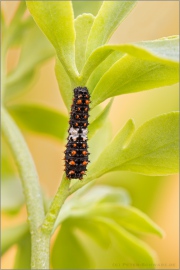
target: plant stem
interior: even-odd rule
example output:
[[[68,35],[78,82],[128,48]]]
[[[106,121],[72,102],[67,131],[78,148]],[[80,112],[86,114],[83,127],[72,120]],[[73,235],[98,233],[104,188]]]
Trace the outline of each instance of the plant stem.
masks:
[[[78,183],[73,184],[71,188],[69,190],[69,195],[73,194],[74,192],[78,190],[82,187],[94,180],[96,180],[94,178],[90,177],[88,178],[87,176],[87,178],[81,181],[76,182]]]
[[[50,243],[50,236],[46,234],[45,234],[39,229],[38,229],[35,234],[34,233],[31,237],[32,246],[31,253],[31,268],[34,269],[49,269],[50,248],[49,249]]]
[[[39,228],[43,221],[45,215],[44,210],[43,203],[39,181],[35,165],[32,158],[26,143],[20,131],[7,111],[3,108],[1,109],[2,115],[2,132],[11,150],[17,165],[22,183],[24,193],[26,202],[32,243],[32,267],[35,269],[49,269],[49,237],[41,232]]]
[[[44,217],[44,209],[38,177],[34,163],[28,148],[24,139],[21,133],[11,117],[6,110],[2,108],[2,131],[5,138],[11,150],[17,165],[20,175],[22,181],[23,189],[26,201],[29,220],[31,230],[36,230],[41,224]]]
[[[60,185],[56,194],[52,202],[48,212],[41,227],[41,230],[45,233],[49,235],[52,233],[54,225],[60,210],[64,202],[65,201],[69,194],[69,190],[70,180],[66,178],[65,174],[64,174]]]

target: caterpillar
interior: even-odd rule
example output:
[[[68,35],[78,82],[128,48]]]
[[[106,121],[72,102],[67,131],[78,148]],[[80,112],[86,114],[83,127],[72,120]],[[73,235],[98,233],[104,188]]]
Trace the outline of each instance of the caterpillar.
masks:
[[[88,141],[87,133],[88,135],[88,124],[89,126],[88,119],[89,115],[88,113],[90,109],[89,107],[90,101],[90,95],[86,87],[78,87],[74,89],[74,94],[73,103],[71,107],[70,118],[69,124],[70,124],[68,131],[69,135],[68,135],[65,153],[65,171],[67,179],[77,179],[82,180],[87,170],[86,168],[89,162],[88,157],[89,156],[87,140]]]

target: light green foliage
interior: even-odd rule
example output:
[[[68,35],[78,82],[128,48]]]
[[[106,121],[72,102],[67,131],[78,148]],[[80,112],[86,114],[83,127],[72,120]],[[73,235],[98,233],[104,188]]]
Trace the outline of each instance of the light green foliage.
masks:
[[[7,89],[5,93],[5,99],[8,101],[23,91],[25,91],[28,85],[31,81],[36,71],[40,64],[54,55],[54,51],[52,46],[51,45],[40,31],[35,25],[31,23],[32,25],[27,32],[22,42],[22,49],[18,63],[18,65],[7,77],[5,87]],[[32,49],[32,41],[34,46],[33,47],[33,52]],[[34,56],[33,58],[32,56],[32,52]],[[23,60],[26,59],[26,61]]]
[[[92,264],[87,252],[84,248],[83,244],[81,243],[73,231],[69,228],[69,224],[66,222],[61,228],[56,240],[53,250],[52,257],[52,265],[54,269],[80,269],[85,267],[90,268],[91,268]],[[71,259],[69,258],[69,254],[71,254]]]
[[[147,122],[143,125],[135,132],[133,124],[130,120],[121,131],[117,135],[111,143],[104,150],[96,162],[92,164],[89,170],[88,178],[96,178],[107,172],[115,170],[125,170],[150,175],[164,175],[178,173],[178,130],[179,116],[178,112],[171,113],[162,115]]]
[[[20,55],[17,65],[11,72],[7,74],[3,74],[5,66],[5,60],[2,59],[2,91],[3,103],[8,104],[9,101],[13,101],[18,95],[27,90],[29,85],[32,84],[33,79],[37,72],[37,70],[43,62],[52,57],[55,53],[55,52],[52,46],[38,28],[31,17],[24,20],[21,18],[24,14],[26,7],[25,2],[21,2],[14,17],[9,26],[5,25],[5,30],[2,34],[3,43],[2,44],[2,54],[4,59],[8,49],[15,46],[22,49]]]
[[[136,266],[137,264],[139,269],[144,269],[144,265],[146,265],[146,269],[154,269],[155,267],[154,263],[157,262],[156,254],[154,252],[149,246],[135,236],[130,234],[130,233],[123,228],[119,226],[117,226],[117,224],[112,221],[106,220],[105,218],[104,222],[102,219],[103,226],[104,226],[108,229],[106,230],[111,230],[112,233],[114,237],[116,244],[119,244],[119,257],[120,255],[122,259],[123,258],[122,262],[126,261],[126,263],[129,262],[133,262]],[[126,268],[128,269],[130,268],[125,265],[126,266],[122,268]],[[119,259],[118,262],[120,261]],[[141,262],[140,264],[138,263]]]
[[[154,54],[154,58],[156,58],[162,61],[164,60],[165,62],[170,61],[178,63],[179,61],[179,36],[174,35],[176,36],[171,36],[158,39],[159,40],[149,41],[145,41],[137,43],[135,43],[135,46],[138,45],[140,49],[141,47],[141,51],[140,53],[142,56],[142,51],[143,53],[143,58],[148,60],[152,60],[151,59]],[[133,47],[132,50],[130,45],[130,50],[125,52],[130,54],[135,55],[133,52]],[[138,56],[138,52],[136,49],[135,52]],[[144,53],[142,50],[143,48],[144,49]],[[146,51],[147,49],[148,51],[148,52]]]
[[[112,141],[111,126],[107,118],[113,102],[112,98],[103,109],[99,104],[109,98],[114,96],[142,91],[173,84],[178,83],[179,53],[179,36],[173,36],[152,41],[146,41],[128,44],[114,45],[104,45],[115,30],[136,4],[136,1],[73,1],[27,1],[27,6],[32,16],[23,19],[26,8],[25,3],[21,1],[11,23],[7,26],[2,13],[1,19],[3,40],[2,47],[2,104],[2,121],[3,135],[9,146],[4,148],[2,161],[3,167],[2,200],[3,212],[10,214],[18,212],[25,200],[28,211],[28,217],[30,228],[29,233],[27,224],[5,229],[2,234],[2,253],[6,252],[12,245],[17,244],[18,249],[15,260],[14,268],[21,269],[30,269],[30,256],[33,269],[49,269],[49,243],[51,235],[57,228],[59,230],[50,254],[52,267],[56,269],[65,268],[116,268],[120,266],[112,266],[112,261],[118,261],[124,269],[129,268],[127,263],[135,263],[140,268],[144,268],[143,263],[151,269],[156,260],[156,255],[146,243],[138,238],[143,234],[153,234],[162,237],[163,232],[148,216],[136,208],[130,205],[130,198],[127,192],[122,188],[99,185],[92,188],[95,179],[111,171],[128,171],[148,175],[166,175],[178,172],[178,112],[173,112],[161,115],[150,120],[136,130],[133,120],[129,120]],[[91,95],[89,137],[90,164],[88,164],[88,172],[83,181],[75,180],[69,182],[63,177],[57,192],[45,217],[43,204],[42,191],[39,186],[38,177],[34,163],[24,139],[17,126],[28,132],[32,132],[50,137],[62,142],[67,130],[67,117],[59,111],[37,104],[23,104],[18,101],[18,96],[29,89],[42,63],[54,56],[56,57],[55,71],[61,95],[69,112],[72,104],[73,89],[78,86],[87,86]],[[21,50],[20,57],[16,67],[8,75],[6,71],[6,57],[8,50],[15,46]],[[24,198],[19,185],[19,181],[12,160],[16,161],[23,188]],[[63,204],[67,197],[79,189],[78,191]],[[9,149],[13,154],[13,159],[9,154]],[[118,174],[122,179],[124,174]],[[43,199],[49,202],[49,197]]]
[[[39,105],[31,104],[23,104],[25,105],[11,106],[9,110],[13,117],[16,121],[20,127],[24,128],[29,131],[33,131],[33,132],[50,136],[52,136],[57,139],[61,141],[64,140],[65,133],[67,129],[67,117],[60,112],[57,111],[51,108],[45,107]]]
[[[2,213],[8,214],[9,215],[13,215],[17,214],[24,202],[24,197],[20,180],[17,174],[12,154],[7,144],[6,144],[3,136],[1,136],[1,146],[2,144],[1,153],[1,203],[1,207]]]
[[[25,105],[11,106],[9,109],[9,111],[20,127],[26,130],[34,132],[39,134],[43,134],[48,136],[52,136],[58,140],[63,141],[68,127],[68,121],[67,117],[60,112],[55,110],[54,109],[33,104],[23,104]],[[112,104],[112,99],[107,106],[92,120],[89,130],[89,139],[94,136],[98,129],[102,127],[106,119]],[[46,119],[46,122],[43,120]]]
[[[84,14],[77,17],[74,23],[75,25],[76,34],[75,51],[76,64],[79,71],[80,72],[82,68],[85,63],[86,55],[85,57],[87,41],[94,19],[94,16],[90,14]]]
[[[1,256],[7,250],[24,236],[27,232],[28,228],[27,224],[23,224],[15,227],[12,227],[4,229],[2,233],[1,244]]]
[[[90,13],[94,15],[94,16],[97,15],[99,9],[102,4],[103,1],[72,1],[73,8],[74,12],[74,16],[77,17],[77,16],[82,14],[85,13]]]
[[[179,113],[177,112],[165,114],[157,117],[147,122],[143,125],[137,130],[128,146],[124,148],[122,154],[126,160],[122,166],[122,170],[123,169],[150,175],[164,175],[178,173],[179,165],[178,161],[179,135],[178,129],[179,125]]]
[[[90,75],[90,76],[87,81],[87,83],[86,83],[91,94],[92,91],[93,92],[94,89],[105,73],[110,69],[113,64],[117,61],[124,55],[123,53],[118,51],[114,51],[105,58],[93,71]],[[94,106],[92,103],[92,107]],[[87,66],[86,64],[86,66],[85,69]],[[86,76],[85,79],[86,81]],[[103,88],[104,90],[104,87]]]
[[[117,166],[114,164],[114,160],[117,162],[120,160],[116,158],[119,157],[119,156],[125,144],[129,140],[133,133],[135,128],[132,120],[129,120],[125,126],[123,128],[118,134],[110,145],[107,146],[101,154],[97,161],[91,165],[90,165],[92,169],[90,169],[90,171],[88,175],[88,178],[92,178],[90,177],[96,178],[101,175],[108,171],[113,170],[111,169]],[[107,159],[109,161],[109,165],[107,161]],[[95,167],[95,171],[94,169]]]
[[[62,63],[65,69],[72,77],[76,77],[75,58],[75,33],[73,19],[73,12],[72,5],[70,1],[58,1],[60,2],[52,1],[27,1],[27,6],[37,24],[48,38],[51,42],[56,50],[57,55],[59,59]]]
[[[7,178],[12,176],[14,174],[15,170],[14,160],[12,156],[12,154],[8,146],[5,141],[5,139],[1,133],[1,180],[3,181]]]
[[[112,134],[112,128],[110,122],[106,119],[103,124],[101,128],[100,126],[100,129],[95,132],[97,133],[94,133],[93,130],[91,134],[92,136],[89,141],[89,150],[91,157],[91,162],[94,162],[100,154],[103,151],[104,147],[108,145],[110,140],[111,140]],[[88,168],[90,165],[89,163]],[[103,133],[103,137],[102,135]],[[98,141],[98,145],[97,143]]]
[[[14,214],[16,214],[24,202],[24,198],[22,190],[22,187],[20,183],[20,180],[16,178],[13,176],[9,177],[4,178],[1,184],[1,209],[3,213]]]
[[[179,57],[179,37],[175,36],[171,37],[152,41],[133,44],[117,45],[116,46],[110,45],[105,45],[94,51],[94,53],[90,56],[85,65],[81,75],[85,82],[87,81],[87,85],[92,95],[92,97],[95,101],[92,106],[95,106],[104,100],[110,97],[123,94],[142,91],[171,84],[177,83],[179,79],[179,65],[178,61]]]
[[[22,21],[21,18],[24,13],[26,9],[26,7],[25,2],[21,2],[14,16],[11,21],[10,25],[7,26],[5,20],[2,8],[1,10],[1,14],[2,32],[3,41],[2,48],[2,52],[5,53],[5,52],[9,46],[18,44],[22,41],[24,34],[26,34],[28,26],[30,22],[31,21],[27,20]]]
[[[151,41],[147,41],[136,43],[125,44],[117,45],[108,45],[100,46],[102,47],[96,49],[87,60],[86,64],[82,72],[82,76],[86,78],[88,78],[95,68],[111,54],[115,51],[119,51],[120,52],[129,54],[132,56],[142,59],[152,61],[156,61],[162,63],[176,65],[179,61],[179,36],[170,36],[170,37]]]
[[[103,205],[97,206],[95,210],[91,213],[98,215],[96,216],[107,218],[111,218],[117,222],[121,226],[125,227],[132,232],[139,233],[139,234],[146,233],[153,233],[159,235],[161,238],[163,235],[163,233],[161,229],[146,215],[136,208],[124,205],[117,205],[116,201],[115,203],[116,204],[112,206],[109,202],[109,200],[107,200],[107,202]]]
[[[130,199],[129,195],[126,190],[119,188],[115,188],[108,186],[96,186],[92,188],[90,184],[88,187],[84,187],[80,190],[76,192],[74,196],[66,202],[62,208],[61,212],[60,212],[55,224],[54,229],[55,230],[58,226],[60,224],[70,217],[76,217],[87,218],[91,212],[92,210],[95,214],[96,212],[96,208],[97,206],[106,205],[106,203],[110,203],[115,205],[118,204],[129,205],[130,201]]]
[[[116,238],[119,253],[123,252],[126,257],[128,255],[130,260],[135,263],[140,261],[144,263],[153,263],[155,256],[151,250],[144,242],[137,239],[133,232],[150,233],[156,234],[162,236],[162,230],[144,214],[140,211],[134,208],[129,206],[130,200],[126,191],[119,188],[114,188],[107,186],[97,186],[87,190],[86,188],[83,193],[80,191],[68,201],[64,205],[58,218],[55,226],[62,222],[61,228],[53,248],[52,261],[54,268],[72,268],[72,261],[67,260],[66,256],[67,251],[65,247],[67,242],[71,236],[73,240],[70,244],[70,250],[74,255],[83,245],[84,249],[82,254],[86,255],[83,262],[79,256],[73,257],[74,267],[79,268],[83,268],[87,265],[89,265],[89,260],[86,254],[89,254],[91,263],[89,267],[95,267],[93,259],[94,260],[97,255],[96,254],[91,258],[89,249],[91,248],[84,243],[89,237],[93,241],[93,245],[97,245],[104,250],[109,250],[109,252],[115,248],[112,243],[112,236]],[[57,248],[61,246],[61,252],[58,253]],[[123,259],[119,258],[120,262]]]
[[[92,121],[92,118],[90,118],[90,124],[88,138],[90,139],[94,134],[97,130],[103,126],[109,113],[110,109],[112,105],[113,100],[111,100],[101,112],[97,115],[96,114],[96,118]]]
[[[133,8],[136,2],[137,1],[104,1],[95,19],[89,35],[88,40],[86,52],[86,57],[89,57],[92,52],[98,47],[106,43],[115,30],[122,21]]]
[[[100,103],[106,99],[113,96],[124,94],[137,92],[142,91],[173,84],[177,83],[179,79],[179,69],[178,65],[174,66],[168,65],[161,63],[157,63],[153,61],[149,61],[133,57],[129,55],[125,56],[115,63],[104,75],[98,83],[95,88],[92,94],[92,99],[96,100],[94,106]],[[102,89],[105,84],[106,88],[102,93]]]
[[[90,14],[84,14],[80,16],[78,16],[74,22],[76,32],[75,49],[76,64],[79,71],[81,71],[82,68],[85,63],[85,52],[87,39],[93,20],[94,17]],[[55,70],[57,79],[59,86],[60,91],[65,104],[69,112],[72,104],[72,89],[81,83],[75,83],[71,77],[69,77],[61,62],[57,59],[56,62]]]
[[[14,265],[14,269],[31,269],[31,239],[29,231],[28,233],[26,233],[23,238],[19,240],[17,244],[17,253],[15,259]]]
[[[73,95],[72,90],[74,87],[74,85],[72,81],[69,77],[63,66],[59,60],[60,59],[56,59],[55,71],[57,80],[59,87],[62,98],[69,112],[72,104],[72,97]]]

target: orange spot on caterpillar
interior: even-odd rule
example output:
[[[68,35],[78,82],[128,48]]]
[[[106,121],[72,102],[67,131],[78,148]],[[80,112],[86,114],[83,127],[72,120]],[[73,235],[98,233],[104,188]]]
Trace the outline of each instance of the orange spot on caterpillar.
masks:
[[[83,161],[82,165],[86,166],[88,163],[87,161]]]
[[[76,104],[82,104],[82,100],[77,100]]]
[[[69,175],[75,174],[75,171],[71,170],[70,172],[69,170]]]
[[[90,102],[89,100],[86,100],[85,103],[86,104],[88,105]]]
[[[70,161],[69,163],[70,165],[74,165],[77,164],[73,161]]]
[[[76,155],[77,152],[75,151],[71,151],[71,155],[73,156]]]

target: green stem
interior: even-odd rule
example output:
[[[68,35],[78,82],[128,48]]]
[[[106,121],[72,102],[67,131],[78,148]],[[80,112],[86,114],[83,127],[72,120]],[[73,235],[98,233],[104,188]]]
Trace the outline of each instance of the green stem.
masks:
[[[64,202],[65,201],[69,194],[69,190],[70,180],[66,178],[65,174],[64,174],[60,185],[56,194],[52,202],[49,210],[47,214],[41,227],[42,231],[48,235],[49,235],[52,233],[55,222],[58,216],[60,210]]]
[[[28,148],[24,139],[21,133],[11,117],[6,110],[2,108],[2,131],[5,138],[11,150],[17,165],[21,178],[25,197],[27,204],[27,208],[29,220],[30,227],[32,231],[36,230],[41,224],[44,217],[44,209],[38,177],[34,163]]]
[[[26,143],[21,133],[11,117],[6,110],[2,107],[2,132],[11,150],[17,165],[22,183],[24,193],[27,207],[28,217],[30,227],[30,231],[32,239],[32,267],[35,269],[49,269],[49,237],[45,235],[38,229],[42,223],[45,215],[44,210],[43,203],[39,181],[35,165],[32,158]]]
[[[50,268],[49,264],[50,252],[50,247],[49,249],[50,243],[50,239],[49,235],[45,234],[39,229],[38,229],[35,234],[34,233],[31,237],[32,246],[31,251],[31,268],[34,269],[48,269]]]
[[[70,195],[74,193],[74,192],[78,190],[82,187],[94,180],[96,180],[94,178],[90,177],[88,178],[87,176],[87,178],[81,181],[76,182],[78,183],[73,184],[71,188],[69,189],[69,193],[68,194]]]

